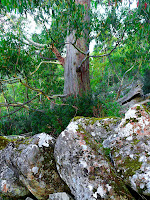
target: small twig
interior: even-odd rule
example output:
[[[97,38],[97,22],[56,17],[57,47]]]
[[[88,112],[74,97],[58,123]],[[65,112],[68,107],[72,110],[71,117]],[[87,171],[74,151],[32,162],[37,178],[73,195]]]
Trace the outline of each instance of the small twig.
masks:
[[[131,70],[134,69],[132,68],[136,66],[135,65],[133,66],[126,71],[123,76],[121,80],[120,86],[118,90],[116,99],[117,101],[120,95],[120,91],[121,92],[124,79],[125,75]]]

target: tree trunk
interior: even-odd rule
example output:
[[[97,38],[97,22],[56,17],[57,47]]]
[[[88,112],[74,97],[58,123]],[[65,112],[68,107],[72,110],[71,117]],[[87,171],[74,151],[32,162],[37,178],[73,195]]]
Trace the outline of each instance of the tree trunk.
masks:
[[[89,58],[88,58],[81,64],[86,55],[85,55],[76,49],[71,43],[74,43],[75,38],[74,35],[76,34],[72,33],[67,38],[66,53],[66,57],[64,67],[64,80],[65,78],[64,87],[64,94],[69,95],[73,94],[73,95],[77,96],[79,94],[86,93],[88,92],[90,88],[89,69]],[[85,37],[84,38],[82,37],[78,39],[77,40],[75,45],[81,50],[84,52],[88,52],[89,46],[89,40],[88,42],[89,35],[89,31],[87,30],[86,29],[84,33]],[[79,3],[85,5],[86,9],[88,10],[90,7],[90,0],[76,0],[76,3],[79,4]],[[89,18],[88,13],[83,20],[89,20]]]

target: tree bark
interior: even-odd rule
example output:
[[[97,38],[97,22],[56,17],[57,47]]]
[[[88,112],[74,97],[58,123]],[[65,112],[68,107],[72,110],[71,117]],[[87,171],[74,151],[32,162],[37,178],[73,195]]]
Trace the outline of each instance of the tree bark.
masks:
[[[65,78],[64,87],[64,94],[66,95],[70,95],[72,94],[76,96],[79,94],[80,95],[82,95],[82,93],[86,93],[88,92],[90,88],[89,69],[89,59],[88,57],[82,64],[83,59],[84,59],[86,55],[85,55],[76,49],[71,43],[74,43],[75,39],[75,32],[74,32],[67,37],[66,53],[66,57],[64,67],[64,80]],[[88,40],[89,36],[89,32],[90,31],[86,30],[84,32],[85,37],[78,38],[75,45],[81,50],[86,53],[89,49],[89,42]],[[87,10],[90,8],[90,0],[76,0],[76,3],[84,5]],[[85,15],[84,20],[88,21],[89,19],[89,17],[87,13],[86,16]]]

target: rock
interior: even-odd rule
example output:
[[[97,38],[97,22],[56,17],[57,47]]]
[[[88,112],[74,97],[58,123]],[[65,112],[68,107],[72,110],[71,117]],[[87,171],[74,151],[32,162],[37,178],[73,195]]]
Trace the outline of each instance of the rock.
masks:
[[[76,200],[84,200],[91,199],[89,200],[102,199],[112,199],[117,200],[124,199],[135,199],[131,195],[121,179],[118,178],[113,168],[104,155],[102,144],[94,140],[92,136],[96,139],[101,141],[109,135],[113,133],[113,128],[109,130],[110,125],[115,127],[116,123],[116,120],[111,119],[101,119],[79,118],[75,118],[68,126],[60,135],[57,139],[54,152],[55,157],[58,171],[62,179],[66,182],[70,189]],[[106,128],[109,132],[107,134]],[[108,126],[104,126],[105,123]],[[113,125],[112,120],[114,123]]]
[[[127,184],[140,194],[150,196],[150,116],[148,110],[147,113],[142,105],[135,105],[125,114],[125,118],[121,122],[116,131],[118,134],[114,136],[111,136],[103,142],[103,146],[111,149],[111,153],[114,165],[115,168],[119,176],[123,178],[126,183]]]
[[[16,197],[28,195],[29,191],[38,199],[48,199],[49,194],[59,192],[68,191],[68,188],[61,179],[56,169],[54,157],[53,153],[54,149],[55,139],[45,133],[41,133],[29,138],[19,140],[9,143],[7,147],[0,152],[0,192],[8,195],[11,197]]]
[[[38,134],[32,137],[23,137],[19,138],[4,137],[0,136],[0,200],[4,196],[8,199],[18,199],[22,197],[27,200],[32,200],[31,192],[37,199],[50,200],[73,200],[72,196],[73,194],[75,200],[93,200],[104,199],[123,200],[146,199],[150,199],[150,117],[149,112],[144,105],[135,105],[126,112],[124,119],[116,118],[106,118],[102,119],[94,118],[77,117],[73,119],[65,130],[60,135],[56,140],[45,133]],[[137,192],[135,196],[135,191]]]
[[[64,192],[60,193],[56,193],[52,194],[49,195],[49,200],[73,200],[73,198],[71,196]]]
[[[24,200],[34,200],[32,198],[28,197]]]
[[[6,164],[6,154],[5,147],[7,150],[6,146],[10,143],[10,140],[5,137],[0,136],[0,149],[4,149],[2,150],[0,150],[0,193],[5,196],[5,195],[13,197],[21,197],[29,194],[30,193],[28,189],[24,186],[22,184],[18,179],[19,174],[17,170],[12,164],[11,168],[10,165],[11,159],[7,161],[10,163]]]
[[[131,89],[126,95],[121,98],[118,99],[117,102],[122,105],[127,103],[128,102],[129,102],[134,99],[135,99],[136,103],[137,101],[141,101],[143,93],[142,86],[143,88],[143,85],[139,80]]]

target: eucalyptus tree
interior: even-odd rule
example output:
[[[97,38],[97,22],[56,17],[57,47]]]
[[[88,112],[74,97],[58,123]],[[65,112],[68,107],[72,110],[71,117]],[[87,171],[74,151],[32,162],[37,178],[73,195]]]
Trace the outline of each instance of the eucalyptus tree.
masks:
[[[10,12],[13,10],[22,14],[27,15],[30,13],[34,14],[37,19],[43,24],[44,29],[47,34],[47,39],[46,43],[39,43],[28,38],[22,32],[21,34],[22,40],[27,41],[29,45],[44,51],[45,49],[50,50],[54,53],[59,62],[64,68],[64,95],[69,95],[74,94],[75,96],[84,92],[88,93],[90,89],[89,66],[89,57],[100,57],[109,56],[130,34],[133,35],[141,27],[145,27],[148,31],[148,26],[149,4],[142,0],[139,2],[137,10],[130,10],[130,0],[129,3],[129,9],[125,8],[123,9],[121,1],[117,0],[108,1],[84,0],[64,0],[50,1],[38,0],[40,1],[32,0],[24,0],[20,1],[14,0],[1,0],[1,9],[4,12]],[[89,55],[89,42],[94,38],[102,47],[98,54],[93,56]],[[50,28],[46,28],[45,22],[47,22],[47,18],[51,20]],[[66,58],[62,57],[60,50],[64,49],[65,46],[65,51]],[[43,60],[34,71],[35,74],[43,62],[47,62]],[[91,5],[95,7],[93,12],[90,7]],[[114,38],[113,44],[109,46],[110,42]],[[10,17],[10,21],[14,22]],[[102,12],[98,11],[102,10]]]

